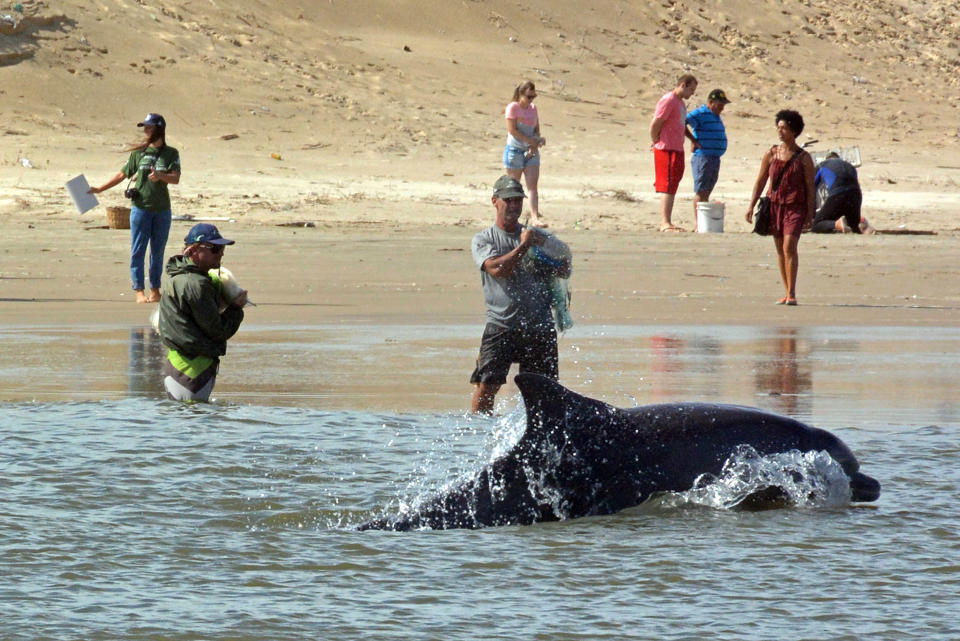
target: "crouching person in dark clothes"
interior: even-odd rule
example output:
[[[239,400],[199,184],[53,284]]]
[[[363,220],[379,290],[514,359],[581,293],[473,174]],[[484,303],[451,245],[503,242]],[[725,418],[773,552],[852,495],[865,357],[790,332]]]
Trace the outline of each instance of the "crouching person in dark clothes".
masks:
[[[525,195],[520,182],[504,174],[495,183],[492,203],[496,211],[496,224],[474,236],[472,243],[472,256],[480,269],[487,314],[477,365],[470,379],[476,387],[472,402],[472,412],[492,414],[496,394],[505,381],[511,364],[519,363],[520,372],[533,372],[558,379],[558,358],[557,337],[551,310],[550,278],[555,275],[564,278],[570,275],[570,263],[563,263],[546,274],[542,268],[528,269],[521,259],[534,245],[543,245],[545,237],[535,230],[518,223]]]
[[[840,158],[836,152],[830,152],[819,166],[815,178],[815,186],[819,189],[825,186],[827,195],[821,207],[816,213],[811,231],[815,233],[860,233],[873,234],[875,230],[861,213],[862,195],[856,168],[850,163]]]
[[[164,385],[170,400],[208,402],[213,389],[219,365],[219,357],[225,354],[227,340],[236,333],[244,317],[243,307],[246,303],[247,292],[243,291],[231,302],[225,304],[216,280],[209,272],[220,268],[225,246],[234,244],[233,240],[224,239],[215,226],[202,223],[194,226],[186,236],[184,254],[171,257],[166,264],[167,279],[164,284],[159,307],[159,329],[163,342],[170,349],[163,367]]]

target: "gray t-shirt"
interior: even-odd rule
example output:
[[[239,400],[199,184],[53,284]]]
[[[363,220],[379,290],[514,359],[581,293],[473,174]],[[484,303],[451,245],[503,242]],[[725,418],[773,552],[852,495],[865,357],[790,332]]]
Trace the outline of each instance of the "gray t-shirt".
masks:
[[[505,255],[520,245],[523,226],[519,224],[516,233],[509,233],[494,225],[475,235],[472,241],[472,255],[481,272],[482,285],[487,309],[487,322],[503,327],[532,329],[552,327],[551,298],[548,278],[525,269],[523,262],[506,278],[496,278],[483,270],[483,264],[487,259]]]

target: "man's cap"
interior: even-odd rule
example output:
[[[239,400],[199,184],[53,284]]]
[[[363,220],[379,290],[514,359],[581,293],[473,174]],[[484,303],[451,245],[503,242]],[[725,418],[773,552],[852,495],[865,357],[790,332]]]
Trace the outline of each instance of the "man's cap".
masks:
[[[162,115],[155,113],[149,113],[142,122],[137,124],[138,127],[148,126],[156,126],[165,129],[165,120]]]
[[[522,186],[519,181],[508,175],[503,175],[495,182],[493,196],[496,198],[505,199],[518,197],[525,198],[525,194]]]
[[[216,245],[232,245],[236,241],[223,238],[216,226],[206,223],[198,223],[190,229],[185,238],[185,244],[190,245],[198,243],[204,243]]]
[[[710,92],[708,96],[708,100],[717,101],[726,104],[731,102],[726,96],[724,91],[721,89],[715,89]]]

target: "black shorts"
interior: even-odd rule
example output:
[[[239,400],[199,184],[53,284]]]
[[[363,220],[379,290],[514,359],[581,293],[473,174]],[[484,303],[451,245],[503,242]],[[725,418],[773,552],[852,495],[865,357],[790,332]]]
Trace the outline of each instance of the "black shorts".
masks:
[[[506,383],[507,374],[512,363],[519,363],[519,371],[536,373],[558,380],[558,350],[556,333],[551,325],[534,330],[507,329],[489,322],[484,329],[476,368],[471,376],[471,383],[488,383],[502,385]]]
[[[857,231],[861,218],[862,194],[859,190],[850,190],[828,197],[815,218],[814,224],[821,221],[829,221],[834,222],[842,217],[846,218],[847,225]]]

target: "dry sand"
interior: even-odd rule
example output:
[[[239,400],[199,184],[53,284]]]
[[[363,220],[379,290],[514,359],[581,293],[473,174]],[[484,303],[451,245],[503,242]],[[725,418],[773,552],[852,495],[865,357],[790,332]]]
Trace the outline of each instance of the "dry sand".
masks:
[[[0,186],[0,325],[143,324],[146,308],[132,302],[127,268],[129,232],[106,229],[103,206],[78,217],[62,185],[79,172],[100,185],[125,162],[121,146],[137,137],[135,123],[151,110],[167,116],[168,142],[182,152],[183,180],[172,192],[174,214],[231,218],[220,230],[238,240],[225,259],[260,306],[247,317],[255,325],[377,324],[446,325],[484,322],[479,280],[469,254],[470,237],[493,220],[489,188],[498,175],[505,130],[502,112],[517,81],[534,79],[546,138],[540,189],[542,215],[575,251],[575,318],[582,324],[952,325],[960,302],[955,288],[960,118],[956,102],[960,3],[892,2],[657,2],[653,3],[544,1],[374,2],[327,0],[300,4],[230,0],[26,2],[0,30]],[[936,235],[804,236],[796,309],[771,305],[781,293],[772,242],[749,234],[742,217],[763,149],[776,142],[773,113],[787,107],[801,111],[808,124],[801,140],[819,139],[811,150],[859,144],[865,215],[882,231],[933,231]],[[689,107],[699,106],[712,87],[722,87],[734,101],[723,114],[730,142],[714,197],[726,203],[725,234],[658,234],[658,205],[646,132],[654,103],[685,70],[697,74],[701,84]],[[673,219],[694,228],[689,171],[682,183]],[[174,222],[169,249],[175,249],[190,223]],[[101,197],[103,205],[124,205],[119,186]]]

